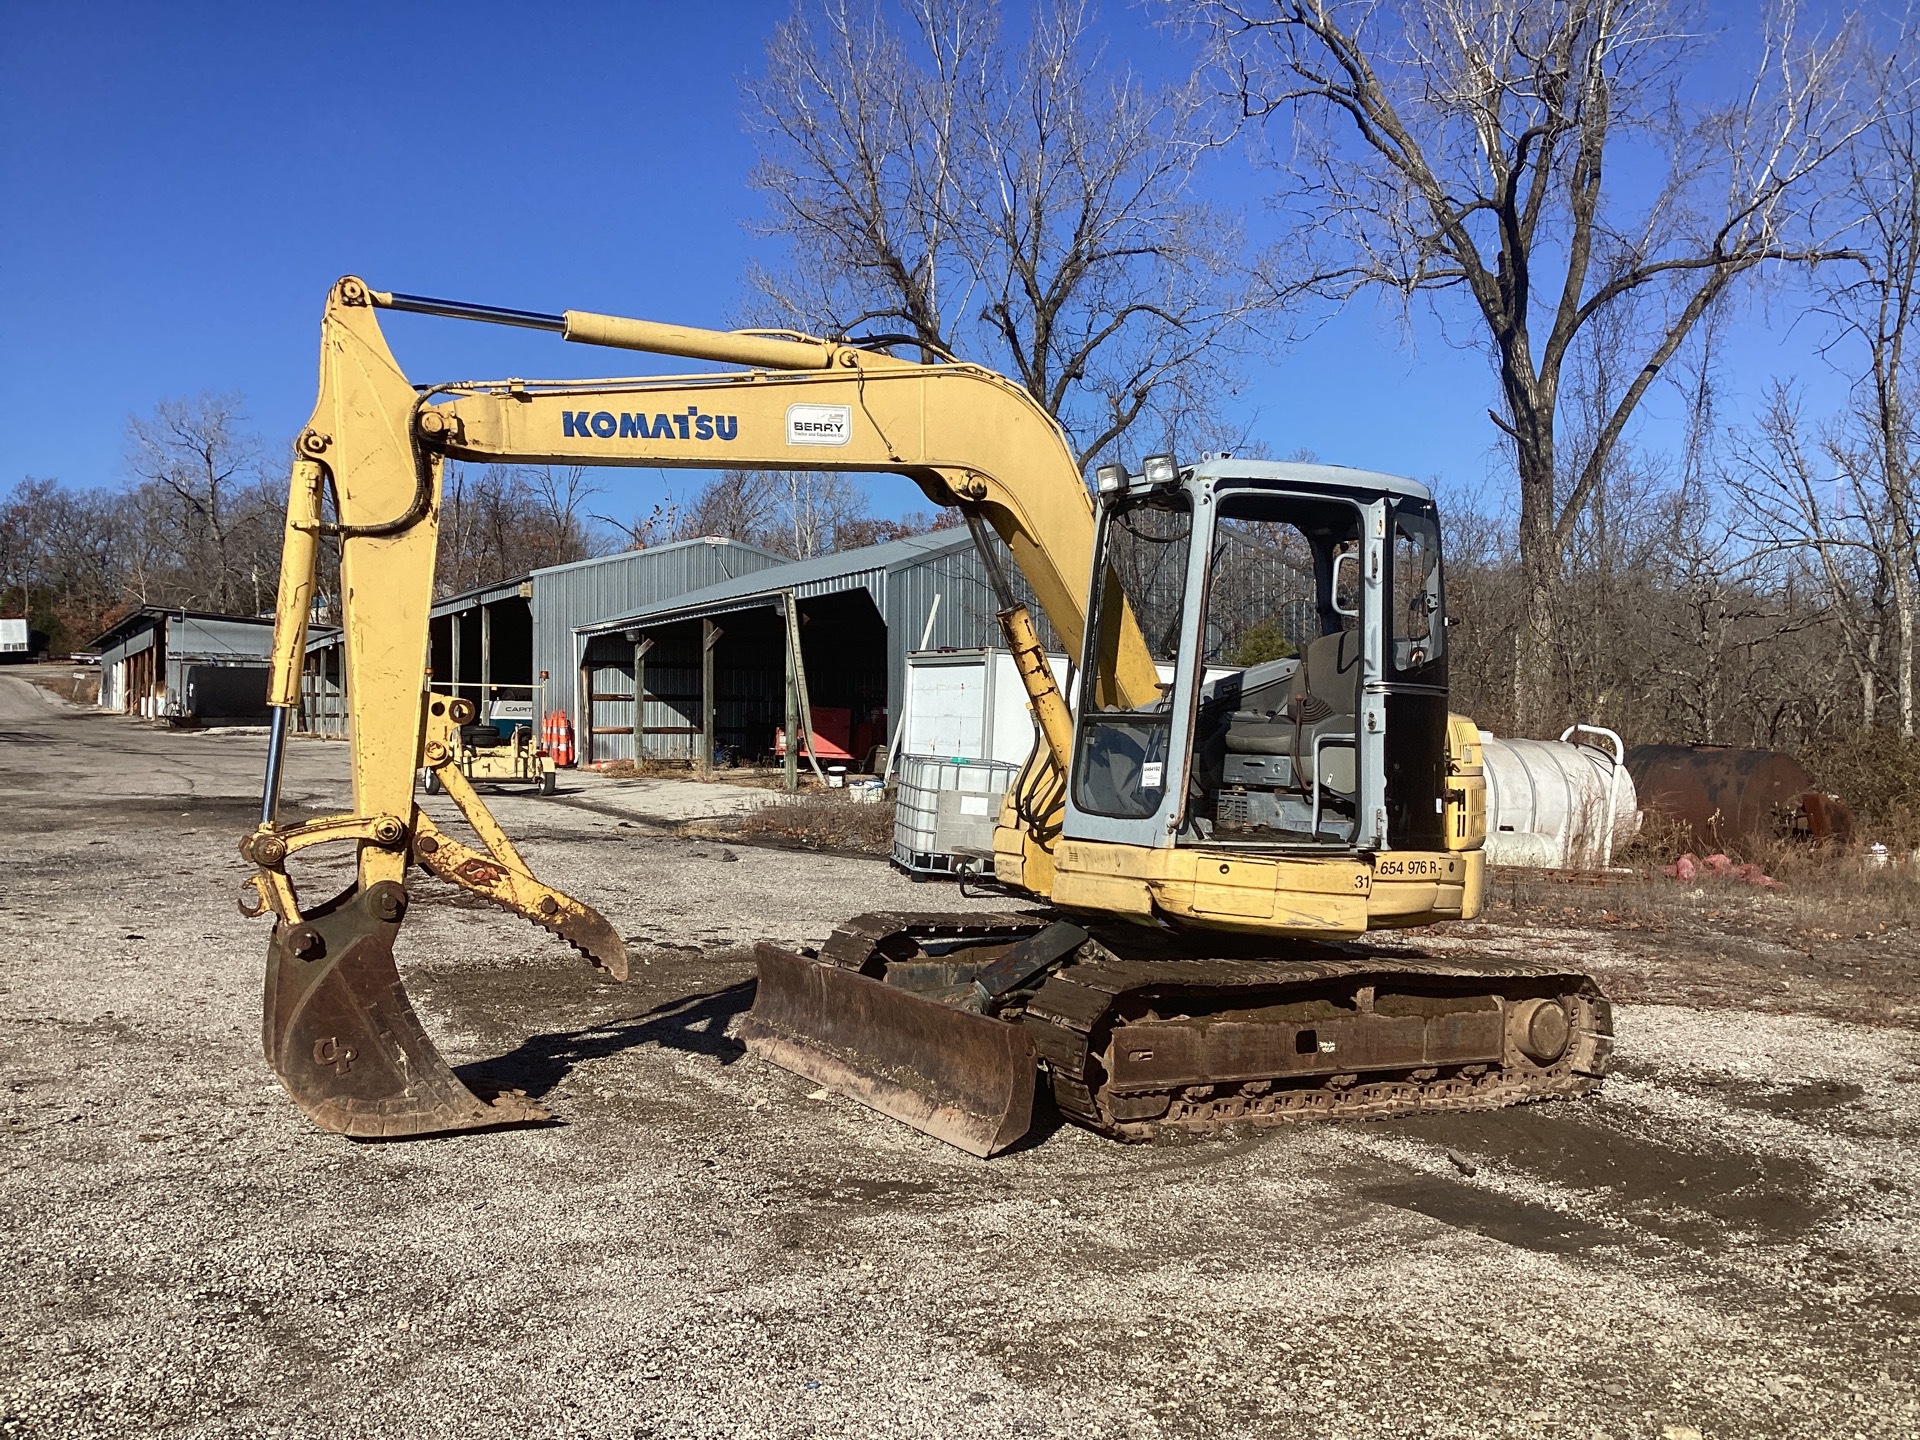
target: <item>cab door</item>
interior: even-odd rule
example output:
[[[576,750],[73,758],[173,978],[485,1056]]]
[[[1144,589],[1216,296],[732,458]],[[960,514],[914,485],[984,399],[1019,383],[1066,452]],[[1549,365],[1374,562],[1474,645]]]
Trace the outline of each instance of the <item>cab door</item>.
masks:
[[[1384,807],[1383,847],[1435,851],[1445,849],[1446,740],[1448,684],[1442,564],[1437,513],[1432,503],[1398,496],[1388,505],[1382,660]]]
[[[1082,659],[1076,730],[1064,828],[1066,838],[1152,847],[1169,845],[1186,784],[1192,693],[1191,667],[1179,664],[1181,655],[1196,653],[1197,608],[1189,605],[1193,534],[1206,532],[1209,498],[1181,486],[1111,499],[1102,505],[1094,562],[1095,585]],[[1156,694],[1122,696],[1116,677],[1121,632],[1130,612],[1160,678]]]

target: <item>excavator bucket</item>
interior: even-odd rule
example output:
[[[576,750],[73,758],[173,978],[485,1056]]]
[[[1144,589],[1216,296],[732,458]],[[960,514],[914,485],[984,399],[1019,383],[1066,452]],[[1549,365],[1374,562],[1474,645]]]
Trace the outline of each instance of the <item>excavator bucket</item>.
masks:
[[[271,1066],[303,1112],[320,1128],[362,1139],[394,1138],[545,1120],[547,1113],[513,1092],[488,1100],[470,1090],[453,1073],[423,1029],[402,985],[394,962],[394,943],[407,899],[401,886],[385,881],[362,893],[357,886],[309,913],[300,925],[276,924],[270,944],[264,1011],[264,1046]]]
[[[1023,1026],[944,1005],[836,965],[812,960],[764,943],[756,947],[758,986],[754,1004],[739,1033],[751,1053],[979,1157],[994,1155],[1024,1135],[1030,1127],[1036,1081],[1036,1052]]]

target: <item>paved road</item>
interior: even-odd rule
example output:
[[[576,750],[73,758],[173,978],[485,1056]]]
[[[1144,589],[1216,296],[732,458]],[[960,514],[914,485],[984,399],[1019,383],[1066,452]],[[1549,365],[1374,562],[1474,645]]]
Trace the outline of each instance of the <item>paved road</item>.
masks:
[[[182,730],[66,702],[18,675],[0,672],[0,782],[34,797],[33,803],[97,805],[116,799],[156,800],[166,795],[212,801],[258,797],[265,766],[266,738],[262,725]],[[666,777],[618,780],[592,773],[564,772],[558,802],[645,822],[664,823],[730,815],[764,802],[766,791]],[[283,802],[293,808],[322,811],[348,805],[348,747],[343,741],[295,736],[289,742],[282,792]],[[509,790],[492,802],[508,814],[538,816],[550,804]],[[435,813],[453,813],[445,801],[434,803]]]
[[[750,999],[747,941],[815,942],[852,911],[965,905],[949,888],[909,885],[878,862],[686,841],[615,808],[503,798],[498,809],[536,867],[612,915],[649,962],[625,988],[601,982],[530,926],[432,891],[408,914],[404,970],[429,1027],[453,1062],[541,1097],[559,1119],[545,1129],[357,1146],[303,1124],[259,1059],[262,930],[232,908],[264,748],[260,736],[183,734],[49,704],[0,679],[0,1436],[736,1437],[899,1436],[1618,1440],[1913,1436],[1920,1428],[1913,1354],[1920,1331],[1920,1040],[1913,1032],[1738,1004],[1621,1006],[1621,1071],[1601,1098],[1509,1113],[1249,1134],[1182,1146],[1119,1148],[1068,1127],[993,1162],[977,1162],[747,1058],[728,1031]],[[343,746],[296,744],[288,794],[327,809],[343,798]],[[1503,937],[1620,964],[1605,933],[1559,927]],[[605,791],[644,812],[644,786]],[[1678,973],[1699,962],[1678,948],[1659,961]]]
[[[225,800],[259,796],[267,742],[260,727],[184,731],[68,703],[17,675],[0,673],[0,784],[31,798],[34,804],[97,806],[120,799],[156,800],[167,797]],[[291,745],[283,794],[293,801],[345,796],[347,753],[344,743],[300,739]]]

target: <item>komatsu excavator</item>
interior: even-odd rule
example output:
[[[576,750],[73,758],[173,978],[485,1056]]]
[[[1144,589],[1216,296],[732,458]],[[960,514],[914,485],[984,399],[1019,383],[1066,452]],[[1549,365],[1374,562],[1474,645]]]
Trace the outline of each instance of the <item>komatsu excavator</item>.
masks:
[[[1495,1106],[1583,1093],[1600,1082],[1612,1047],[1609,1004],[1586,975],[1365,946],[1367,932],[1472,918],[1484,901],[1484,795],[1475,725],[1449,711],[1438,513],[1423,486],[1368,471],[1228,459],[1102,467],[1091,494],[1057,424],[1018,386],[975,364],[894,355],[901,342],[703,330],[579,311],[543,314],[381,292],[350,276],[332,288],[323,318],[319,402],[295,445],[269,701],[274,708],[261,820],[240,846],[252,866],[241,908],[273,914],[263,1025],[268,1060],[297,1103],[321,1128],[367,1138],[444,1132],[545,1119],[524,1095],[476,1095],[450,1071],[409,1004],[393,959],[416,866],[559,935],[607,975],[626,978],[627,948],[600,913],[535,877],[454,761],[471,702],[432,690],[425,665],[443,463],[461,461],[896,472],[971,526],[1036,718],[1036,748],[1004,799],[993,841],[998,880],[1041,905],[1001,914],[857,916],[810,956],[759,946],[757,998],[741,1029],[751,1051],[978,1155],[997,1153],[1029,1131],[1040,1084],[1066,1118],[1121,1140],[1234,1125]],[[412,383],[394,360],[376,320],[381,309],[556,331],[567,340],[741,367],[717,373],[588,380]],[[297,697],[319,545],[337,539],[352,742],[353,812],[283,823],[277,801],[286,736]],[[287,869],[299,852],[336,842],[357,847],[357,879],[324,903],[303,902]],[[1008,555],[1077,669],[1064,695],[999,556]],[[474,833],[452,836],[414,802],[417,768],[432,771]]]

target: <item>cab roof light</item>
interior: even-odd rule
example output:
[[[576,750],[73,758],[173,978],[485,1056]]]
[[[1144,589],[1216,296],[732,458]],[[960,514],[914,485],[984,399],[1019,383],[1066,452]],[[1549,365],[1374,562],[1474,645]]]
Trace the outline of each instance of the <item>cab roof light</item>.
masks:
[[[1177,478],[1177,467],[1174,457],[1169,454],[1147,456],[1143,462],[1143,479],[1148,486],[1158,486],[1173,483]]]
[[[1100,465],[1096,471],[1097,488],[1102,495],[1109,495],[1119,493],[1127,488],[1128,475],[1124,466],[1117,464]]]

